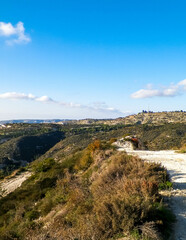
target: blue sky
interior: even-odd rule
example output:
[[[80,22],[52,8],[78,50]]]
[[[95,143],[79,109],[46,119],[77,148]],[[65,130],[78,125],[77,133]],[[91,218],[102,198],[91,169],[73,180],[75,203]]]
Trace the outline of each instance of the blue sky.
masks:
[[[37,118],[113,118],[145,110],[160,111],[186,110],[186,17],[185,13],[186,5],[185,1],[161,0],[146,1],[122,0],[57,0],[53,1],[43,0],[2,0],[0,11],[0,119]]]

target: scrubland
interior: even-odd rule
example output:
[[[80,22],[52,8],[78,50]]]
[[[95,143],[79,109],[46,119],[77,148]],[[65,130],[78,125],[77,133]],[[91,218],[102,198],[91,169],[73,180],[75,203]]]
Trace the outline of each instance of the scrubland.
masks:
[[[32,176],[25,181],[21,187],[0,200],[0,234],[2,240],[9,239],[77,239],[81,240],[96,239],[117,239],[127,236],[133,239],[167,239],[171,231],[171,226],[174,221],[174,217],[170,210],[163,202],[159,192],[160,188],[168,188],[168,182],[169,178],[165,169],[157,164],[145,162],[136,157],[129,156],[125,153],[117,152],[110,142],[105,142],[96,140],[81,151],[76,151],[72,154],[57,161],[51,158],[34,162],[30,167],[30,171],[32,171]]]

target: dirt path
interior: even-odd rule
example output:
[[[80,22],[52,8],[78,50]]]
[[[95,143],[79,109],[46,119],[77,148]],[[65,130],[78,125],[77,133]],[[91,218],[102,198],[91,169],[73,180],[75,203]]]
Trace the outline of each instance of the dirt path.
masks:
[[[119,143],[118,148],[119,146],[118,151],[125,151],[129,154],[133,155],[138,156],[142,159],[147,160],[145,161],[160,163],[165,167],[166,167],[170,175],[171,179],[173,183],[173,190],[169,193],[170,195],[170,205],[177,218],[177,221],[175,225],[175,232],[174,236],[171,237],[171,240],[186,240],[186,154],[184,154],[174,153],[176,152],[171,150],[157,151],[134,150],[133,150],[131,146],[127,143],[129,145],[125,145],[121,146]]]
[[[29,172],[23,172],[25,173],[21,173],[21,174],[16,176],[16,175],[10,178],[8,178],[4,180],[1,182],[0,183],[0,196],[4,196],[3,197],[12,192],[16,189],[21,186],[21,185],[27,178],[31,176],[31,173]]]

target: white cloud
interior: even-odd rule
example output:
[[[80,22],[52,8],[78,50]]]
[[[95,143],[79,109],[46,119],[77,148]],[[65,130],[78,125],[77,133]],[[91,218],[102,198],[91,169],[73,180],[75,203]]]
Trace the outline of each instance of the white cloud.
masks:
[[[156,96],[160,96],[160,92],[159,90],[145,89],[140,89],[139,91],[135,92],[132,94],[131,95],[132,98],[148,98]]]
[[[9,23],[0,22],[0,35],[5,36],[10,36],[16,34],[16,28],[11,25],[13,24]]]
[[[167,88],[163,90],[160,96],[166,96],[164,97],[168,96],[169,98],[169,96],[172,97],[173,97],[180,94],[179,90],[177,86],[174,86]]]
[[[153,89],[151,84],[148,84],[146,89],[141,89],[131,94],[131,98],[137,99],[142,98],[162,97],[173,97],[177,96],[181,94],[185,91],[186,91],[186,79],[184,80],[179,82],[175,85],[173,85],[173,84],[167,87],[162,88],[158,89]]]
[[[105,103],[92,105],[83,105],[75,103],[69,102],[64,102],[56,101],[51,98],[47,96],[45,96],[37,97],[32,94],[19,93],[15,92],[8,92],[0,94],[0,99],[20,100],[28,100],[45,103],[49,103],[56,104],[60,106],[63,106],[67,108],[75,108],[84,109],[86,110],[107,113],[118,114],[122,115],[127,113],[125,113],[120,111],[120,110],[110,107],[108,107]]]
[[[14,99],[12,100],[18,99],[33,100],[35,99],[35,96],[31,94],[27,94],[29,95],[23,93],[9,92],[1,94],[0,95],[0,99]]]
[[[34,100],[41,102],[54,102],[54,100],[47,96],[43,96],[38,98],[37,98]]]
[[[183,87],[185,91],[186,89],[186,79],[183,80],[178,83],[178,85]]]
[[[7,38],[6,42],[8,45],[19,44],[25,44],[31,41],[31,38],[29,36],[25,35],[25,30],[23,22],[19,22],[14,26],[10,23],[8,23],[0,22],[0,36],[3,36]]]

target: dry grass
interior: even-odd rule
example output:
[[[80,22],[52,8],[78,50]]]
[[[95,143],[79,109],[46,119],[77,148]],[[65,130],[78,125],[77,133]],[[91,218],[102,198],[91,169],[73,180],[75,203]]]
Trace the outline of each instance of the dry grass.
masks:
[[[156,215],[156,210],[158,213],[158,203],[160,199],[158,192],[158,184],[165,176],[165,170],[158,165],[145,163],[137,158],[121,153],[111,156],[107,165],[94,181],[85,186],[80,175],[77,179],[72,176],[65,180],[66,190],[68,187],[68,201],[66,205],[66,211],[62,211],[61,215],[56,216],[48,230],[51,240],[54,235],[56,239],[63,239],[94,240],[98,239],[102,240],[109,239],[115,239],[118,234],[130,233],[134,229],[139,229],[139,234],[141,231],[141,237],[149,237],[149,239],[161,239],[158,229],[158,220],[163,225],[162,219],[158,219]],[[153,217],[151,217],[153,211],[155,213]]]
[[[183,145],[177,152],[180,153],[186,153],[186,143],[184,144]]]

